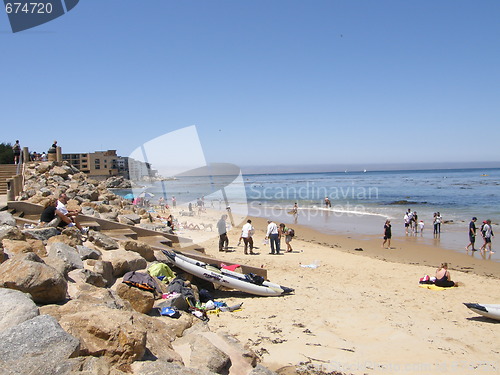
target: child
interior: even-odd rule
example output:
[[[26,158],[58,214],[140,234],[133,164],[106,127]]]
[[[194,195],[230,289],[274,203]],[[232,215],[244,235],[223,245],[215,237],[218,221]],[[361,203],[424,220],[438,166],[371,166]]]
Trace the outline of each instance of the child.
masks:
[[[421,235],[423,235],[424,228],[425,224],[424,224],[423,220],[420,220],[420,222],[418,224]]]

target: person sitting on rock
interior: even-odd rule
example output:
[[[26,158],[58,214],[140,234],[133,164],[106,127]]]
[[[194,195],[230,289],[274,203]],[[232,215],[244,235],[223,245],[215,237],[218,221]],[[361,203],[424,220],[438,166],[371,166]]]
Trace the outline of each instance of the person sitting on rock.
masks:
[[[67,195],[64,193],[60,193],[57,202],[57,210],[61,212],[73,222],[76,227],[84,234],[88,233],[88,228],[83,228],[80,224],[77,218],[77,217],[80,212],[76,210],[68,210],[66,206],[68,199]]]
[[[62,212],[57,209],[57,204],[58,200],[55,198],[51,198],[47,203],[40,217],[40,221],[39,226],[44,227],[57,227],[60,223],[64,223],[63,227],[67,225],[73,226],[74,224],[69,217],[68,217]]]

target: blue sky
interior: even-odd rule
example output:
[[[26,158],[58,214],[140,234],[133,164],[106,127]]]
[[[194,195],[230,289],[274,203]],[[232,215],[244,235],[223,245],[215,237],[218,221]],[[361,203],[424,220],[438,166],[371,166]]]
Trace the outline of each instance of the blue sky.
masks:
[[[55,138],[66,152],[86,152],[115,148],[124,157],[145,142],[171,131],[196,124],[207,161],[248,165],[366,164],[377,163],[499,161],[500,115],[500,2],[496,0],[472,1],[394,1],[196,0],[84,0],[64,16],[36,28],[12,34],[6,14],[0,12],[1,74],[0,99],[1,142],[20,140],[22,145],[39,152],[46,151]],[[167,145],[164,156],[175,162],[176,156],[169,153]]]

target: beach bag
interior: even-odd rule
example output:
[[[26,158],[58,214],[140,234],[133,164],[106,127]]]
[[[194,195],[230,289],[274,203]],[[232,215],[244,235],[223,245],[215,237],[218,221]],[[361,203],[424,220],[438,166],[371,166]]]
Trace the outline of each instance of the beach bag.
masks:
[[[290,228],[289,227],[288,234],[289,236],[293,238],[295,236],[295,232],[294,229]]]
[[[434,284],[434,283],[431,279],[429,275],[424,275],[421,279],[420,277],[419,284]]]
[[[249,273],[245,275],[245,279],[249,282],[258,285],[262,285],[265,280],[262,276],[257,275],[253,273]]]

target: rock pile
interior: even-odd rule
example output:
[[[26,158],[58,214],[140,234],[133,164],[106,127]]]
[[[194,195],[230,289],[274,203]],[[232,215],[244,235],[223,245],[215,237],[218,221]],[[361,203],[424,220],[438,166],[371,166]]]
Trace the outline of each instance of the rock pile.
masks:
[[[159,315],[156,306],[160,301],[158,295],[121,282],[124,274],[133,271],[145,272],[152,263],[164,259],[162,253],[139,241],[115,241],[99,232],[91,231],[86,239],[74,228],[65,229],[60,234],[55,228],[25,229],[17,227],[12,216],[4,211],[0,218],[0,340],[2,347],[0,354],[1,375],[20,374],[46,375],[87,374],[136,374],[141,375],[168,374],[272,374],[259,364],[257,355],[243,346],[232,337],[210,331],[209,323],[203,322],[186,311],[177,319]],[[90,180],[69,165],[60,166],[47,162],[37,164],[28,170],[26,187],[22,197],[32,202],[41,203],[50,196],[64,190],[75,205],[91,208],[98,215],[115,212],[117,216],[128,210],[130,214],[142,215],[106,189],[105,184]]]

